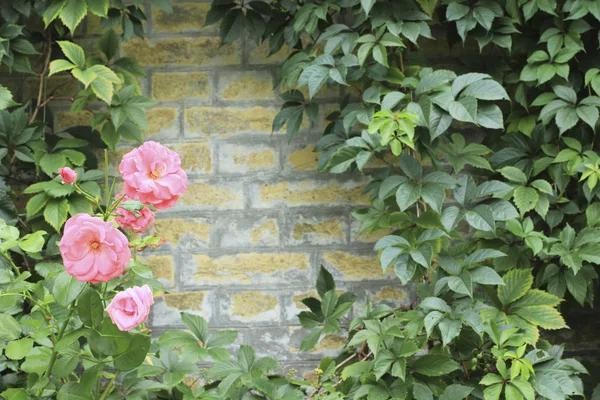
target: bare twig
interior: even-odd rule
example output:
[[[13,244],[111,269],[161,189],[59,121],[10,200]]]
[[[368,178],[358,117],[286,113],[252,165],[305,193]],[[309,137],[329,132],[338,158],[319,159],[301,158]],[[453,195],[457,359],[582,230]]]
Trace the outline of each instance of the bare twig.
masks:
[[[45,84],[45,76],[48,70],[51,56],[52,48],[52,40],[50,30],[48,36],[48,45],[47,52],[43,68],[40,74],[40,81],[38,90],[38,94],[37,103],[29,119],[29,123],[32,123],[35,119],[41,107],[40,105],[42,102],[42,95]]]

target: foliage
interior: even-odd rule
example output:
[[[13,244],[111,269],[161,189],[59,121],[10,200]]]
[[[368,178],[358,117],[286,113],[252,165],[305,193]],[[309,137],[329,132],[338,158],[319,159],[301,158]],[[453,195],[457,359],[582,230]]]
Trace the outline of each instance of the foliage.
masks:
[[[262,2],[241,3],[226,0],[214,1],[206,24],[218,23],[224,43],[239,39],[245,33],[275,53],[288,47],[291,53],[279,70],[278,81],[284,102],[272,126],[277,131],[285,125],[290,140],[296,136],[305,117],[317,122],[320,113],[319,92],[326,87],[342,87],[345,94],[337,110],[326,116],[326,128],[317,144],[320,170],[332,173],[355,171],[367,175],[371,206],[353,213],[361,223],[361,231],[380,232],[383,237],[376,244],[383,272],[393,271],[402,284],[416,284],[418,297],[409,309],[393,309],[383,305],[368,305],[363,315],[349,323],[346,357],[321,362],[319,381],[309,398],[439,399],[565,399],[584,394],[580,375],[588,372],[573,359],[562,359],[562,348],[541,338],[545,331],[567,328],[559,309],[561,301],[573,299],[583,306],[593,304],[600,253],[598,234],[600,159],[595,142],[600,103],[598,57],[600,10],[594,1],[400,0],[391,2],[374,0],[272,1],[269,8]],[[299,315],[303,326],[312,330],[303,343],[304,350],[317,343],[322,334],[340,330],[328,320],[348,307],[338,294],[321,289],[318,298],[304,300],[310,310]],[[321,288],[335,289],[326,271],[320,272]],[[460,53],[460,60],[451,60],[451,52]]]

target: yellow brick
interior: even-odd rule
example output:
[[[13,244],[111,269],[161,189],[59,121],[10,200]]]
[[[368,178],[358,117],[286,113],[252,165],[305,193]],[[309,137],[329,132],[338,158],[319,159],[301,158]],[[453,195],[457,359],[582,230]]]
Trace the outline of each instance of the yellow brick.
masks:
[[[192,134],[201,135],[207,137],[214,135],[225,136],[230,136],[242,132],[261,132],[270,133],[273,120],[277,112],[275,109],[260,107],[257,106],[250,109],[238,108],[193,107],[185,110],[184,115],[186,134]]]
[[[268,64],[279,63],[283,61],[287,58],[290,53],[289,49],[286,44],[278,51],[269,57],[270,49],[268,42],[264,42],[258,46],[251,50],[249,60],[251,64]]]
[[[211,281],[215,282],[232,280],[244,283],[251,283],[253,275],[269,275],[294,269],[307,271],[309,267],[309,258],[306,254],[288,253],[273,254],[267,253],[247,253],[233,256],[224,256],[216,258],[212,258],[206,255],[193,255],[198,267],[195,277],[195,282],[202,282]]]
[[[175,279],[174,274],[174,268],[173,261],[172,257],[168,256],[149,256],[144,259],[144,263],[148,265],[152,271],[154,279],[165,279],[173,284]]]
[[[330,219],[321,222],[313,223],[297,223],[293,229],[292,236],[297,240],[302,240],[307,235],[314,235],[324,237],[333,237],[340,238],[344,235],[340,221],[335,219]]]
[[[257,244],[263,241],[267,241],[275,236],[275,241],[278,242],[278,235],[279,233],[278,228],[274,220],[270,220],[262,224],[257,227],[250,232],[250,237],[253,243]]]
[[[321,203],[333,203],[348,202],[366,204],[369,202],[368,195],[362,193],[364,187],[344,187],[339,184],[331,184],[327,186],[316,187],[312,182],[305,181],[298,184],[291,184],[287,182],[283,182],[271,185],[265,184],[260,187],[260,199],[267,202],[272,201],[284,201],[290,204]]]
[[[205,299],[207,292],[184,292],[182,293],[173,293],[165,294],[164,298],[166,303],[168,307],[173,308],[180,310],[186,310],[203,311],[203,303]]]
[[[225,100],[241,100],[264,99],[272,99],[276,98],[273,88],[273,80],[271,74],[254,71],[230,74],[222,74],[219,78],[219,96]]]
[[[245,292],[241,293],[232,294],[232,314],[239,317],[248,318],[254,317],[266,312],[275,311],[278,304],[278,301],[276,296],[266,294],[259,292]]]
[[[367,280],[382,279],[383,276],[381,267],[377,257],[371,257],[359,256],[337,251],[339,252],[328,252],[323,255],[324,260],[339,271],[342,272],[347,280]]]
[[[396,287],[386,287],[377,292],[373,298],[374,301],[381,301],[388,300],[401,301],[406,299],[407,295],[406,291],[405,291],[400,288]]]
[[[321,340],[311,351],[315,353],[324,351],[333,350],[337,350],[343,348],[346,343],[347,343],[347,339],[341,336],[335,335],[325,335]]]
[[[245,154],[239,154],[233,156],[233,160],[236,165],[240,165],[246,167],[251,171],[265,167],[272,166],[276,164],[275,153],[271,150],[262,150],[264,151],[253,152],[249,152]]]
[[[152,232],[158,236],[162,237],[169,243],[174,246],[177,245],[181,236],[191,234],[196,238],[208,243],[209,241],[209,235],[210,223],[194,222],[181,218],[175,218],[173,219],[156,219]]]
[[[243,202],[241,190],[229,189],[229,188],[200,183],[188,184],[186,192],[181,198],[181,202],[185,205],[221,207],[231,207],[240,208],[243,206]]]
[[[181,143],[170,147],[180,155],[182,163],[182,168],[188,172],[210,174],[212,171],[212,159],[210,145],[207,143]]]
[[[174,108],[159,107],[155,108],[147,109],[146,112],[148,119],[148,125],[147,134],[154,134],[159,133],[164,130],[169,129],[173,127],[177,121],[177,110]]]
[[[93,114],[88,111],[82,111],[78,112],[74,111],[67,111],[59,114],[57,124],[58,128],[62,129],[66,129],[77,126],[90,126],[93,118]]]
[[[152,97],[157,100],[164,101],[174,101],[190,99],[190,98],[205,99],[212,93],[208,75],[203,72],[169,72],[167,73],[155,73],[152,77]]]
[[[302,149],[292,152],[288,157],[288,161],[294,169],[299,171],[314,170],[318,168],[318,163],[319,153],[314,152],[315,145],[311,144]]]
[[[75,96],[80,88],[79,82],[68,76],[53,76],[46,80],[46,96],[67,97]],[[24,83],[23,90],[23,98],[30,98],[32,97],[37,98],[39,87],[39,78],[27,78]]]
[[[210,8],[210,3],[172,3],[173,12],[166,12],[157,7],[153,7],[152,11],[153,21],[153,30],[157,32],[178,32],[201,31],[210,31],[215,29],[215,25],[204,28],[207,13]]]
[[[162,39],[150,41],[139,39],[130,40],[122,45],[122,50],[127,56],[136,58],[142,66],[161,66],[178,64],[179,65],[199,66],[212,65],[235,65],[240,63],[240,52],[236,44],[221,46],[221,39],[218,37],[199,37],[197,38],[178,38]]]

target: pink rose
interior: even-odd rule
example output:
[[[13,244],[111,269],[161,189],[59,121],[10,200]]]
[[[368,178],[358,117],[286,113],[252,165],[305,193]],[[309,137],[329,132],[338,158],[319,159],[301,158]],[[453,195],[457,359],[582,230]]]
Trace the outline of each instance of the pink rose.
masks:
[[[125,230],[130,230],[136,233],[146,232],[153,225],[156,213],[146,206],[140,210],[136,210],[137,216],[131,211],[119,207],[114,212],[116,221],[121,228]],[[126,194],[121,201],[124,202],[130,199]],[[121,193],[115,197],[119,198],[124,194]]]
[[[187,184],[187,175],[181,168],[181,160],[177,153],[158,143],[152,141],[148,141],[125,155],[120,164],[119,169],[124,181],[124,192],[132,199],[137,200],[145,204],[151,204],[158,209],[166,209],[174,206],[180,196],[184,194]]]
[[[99,218],[82,213],[72,216],[66,223],[63,236],[59,244],[63,262],[68,273],[79,281],[92,283],[105,282],[121,275],[124,269],[130,262],[131,252],[128,246],[128,241],[124,234],[115,227],[112,222],[106,222]]]
[[[68,184],[72,184],[76,181],[77,177],[77,172],[67,167],[63,167],[65,168],[60,168],[59,167],[58,172],[62,178],[64,183]]]
[[[144,285],[141,287],[135,286],[117,294],[105,310],[109,315],[113,323],[122,331],[128,331],[134,328],[147,319],[154,301],[152,292],[148,285]]]

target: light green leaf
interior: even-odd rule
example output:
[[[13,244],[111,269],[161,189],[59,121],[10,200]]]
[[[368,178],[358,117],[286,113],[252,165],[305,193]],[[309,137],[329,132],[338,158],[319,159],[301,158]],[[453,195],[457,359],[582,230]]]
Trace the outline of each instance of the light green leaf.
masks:
[[[531,287],[533,283],[533,277],[530,270],[520,269],[513,269],[504,275],[503,280],[506,285],[498,287],[498,295],[499,299],[503,305],[507,305],[523,297]]]
[[[78,67],[83,69],[85,66],[85,61],[86,61],[84,52],[81,46],[69,41],[57,41],[62,51],[69,60]]]
[[[7,314],[2,313],[0,316],[0,340],[10,341],[15,340],[20,336],[21,332],[21,324],[13,317]]]
[[[545,329],[551,330],[567,328],[567,326],[559,311],[552,307],[546,306],[529,306],[518,308],[515,313],[520,317],[532,324],[537,325]]]
[[[530,187],[518,186],[514,191],[514,200],[515,204],[519,210],[522,216],[527,212],[535,208],[537,201],[538,203],[539,196],[536,190]]]
[[[76,28],[86,15],[87,13],[87,6],[85,0],[67,0],[65,5],[62,9],[60,13],[59,17],[63,23],[67,26],[72,33],[74,33]]]

